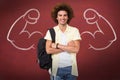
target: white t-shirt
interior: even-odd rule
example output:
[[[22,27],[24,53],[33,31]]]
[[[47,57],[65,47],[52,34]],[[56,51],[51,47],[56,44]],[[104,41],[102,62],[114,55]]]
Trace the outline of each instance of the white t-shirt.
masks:
[[[57,67],[63,67],[72,66],[72,61],[70,53],[66,52],[63,52],[59,53],[59,58],[60,62],[59,60],[59,66]],[[60,44],[65,45],[67,45],[68,42],[67,41],[66,35],[65,34],[61,32],[61,39],[62,37]]]

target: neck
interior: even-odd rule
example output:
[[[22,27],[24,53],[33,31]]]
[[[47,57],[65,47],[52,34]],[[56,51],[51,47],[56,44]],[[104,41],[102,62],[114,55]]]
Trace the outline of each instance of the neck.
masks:
[[[67,25],[68,24],[62,25],[58,24],[59,27],[62,32],[65,32]]]

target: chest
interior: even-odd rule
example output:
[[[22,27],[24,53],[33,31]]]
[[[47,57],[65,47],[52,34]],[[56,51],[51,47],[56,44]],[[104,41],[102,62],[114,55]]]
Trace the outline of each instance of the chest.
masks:
[[[73,40],[75,35],[74,36],[74,32],[70,31],[68,32],[63,32],[65,33],[61,32],[57,32],[56,35],[56,42],[59,43],[64,42],[62,43],[66,44],[70,41]]]

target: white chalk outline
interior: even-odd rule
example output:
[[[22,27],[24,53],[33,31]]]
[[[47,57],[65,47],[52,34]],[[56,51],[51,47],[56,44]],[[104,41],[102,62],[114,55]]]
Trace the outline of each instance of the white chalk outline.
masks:
[[[86,15],[87,11],[92,11],[96,13],[99,17],[100,18],[102,18],[110,27],[114,35],[114,39],[109,41],[110,42],[107,46],[101,47],[97,48],[99,47],[95,47],[91,44],[88,45],[91,46],[87,49],[91,49],[92,48],[94,50],[104,50],[111,46],[113,42],[114,42],[118,39],[117,38],[115,31],[109,21],[106,19],[101,15],[94,9],[90,8],[89,8],[85,10],[83,15],[85,19],[88,24],[96,24],[96,25],[98,29],[99,30],[97,30],[93,33],[89,31],[85,31],[81,33],[81,36],[84,34],[88,33],[89,34],[95,39],[95,34],[98,33],[98,32],[103,34],[104,36],[104,33],[101,29],[98,23],[96,22],[98,21],[93,22],[89,22],[89,19],[93,19],[96,17],[95,14],[93,18],[87,18]]]
[[[33,8],[31,9],[29,9],[29,10],[24,13],[26,14],[24,14],[17,19],[12,25],[9,30],[7,36],[7,40],[16,48],[20,50],[27,50],[34,49],[34,45],[33,43],[30,47],[24,48],[25,47],[20,47],[14,44],[15,41],[14,40],[10,40],[10,38],[9,37],[11,32],[14,27],[14,26],[20,19],[25,17],[30,11],[36,11],[38,15],[38,17],[36,18],[31,18],[28,14],[28,18],[31,19],[35,20],[35,22],[30,22],[26,20],[26,24],[24,26],[22,30],[19,34],[19,35],[25,32],[28,33],[29,37],[27,38],[29,38],[33,35],[37,33],[41,34],[39,35],[44,35],[39,31],[35,31],[31,33],[27,30],[25,30],[27,26],[27,24],[36,24],[38,19],[40,18],[40,13],[37,9]]]

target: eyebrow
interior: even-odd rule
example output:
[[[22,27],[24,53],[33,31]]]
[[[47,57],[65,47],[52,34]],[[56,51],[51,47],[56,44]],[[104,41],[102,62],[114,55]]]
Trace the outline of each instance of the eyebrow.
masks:
[[[63,15],[61,14],[57,13],[59,14],[57,15]],[[67,14],[62,14],[65,15],[69,15]]]

